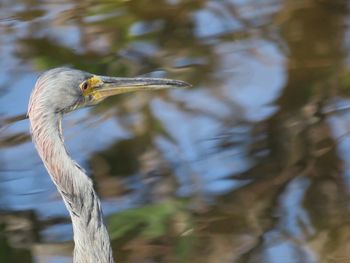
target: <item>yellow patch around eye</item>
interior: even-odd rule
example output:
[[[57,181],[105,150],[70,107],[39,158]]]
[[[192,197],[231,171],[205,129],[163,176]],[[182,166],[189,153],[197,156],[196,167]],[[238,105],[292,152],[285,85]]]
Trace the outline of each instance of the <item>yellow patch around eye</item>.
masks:
[[[94,75],[94,76],[88,79],[81,84],[80,87],[82,91],[84,96],[87,96],[93,93],[95,87],[100,85],[103,84],[102,80],[97,76]]]
[[[99,76],[94,75],[94,76],[87,80],[88,83],[90,87],[94,87],[99,85],[103,83]]]

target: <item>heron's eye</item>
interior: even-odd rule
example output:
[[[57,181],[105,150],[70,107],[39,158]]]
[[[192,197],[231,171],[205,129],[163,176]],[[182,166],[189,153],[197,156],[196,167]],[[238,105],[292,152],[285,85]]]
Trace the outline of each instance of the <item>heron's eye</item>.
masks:
[[[85,82],[81,85],[81,89],[84,91],[86,91],[88,87],[88,83],[86,82]]]

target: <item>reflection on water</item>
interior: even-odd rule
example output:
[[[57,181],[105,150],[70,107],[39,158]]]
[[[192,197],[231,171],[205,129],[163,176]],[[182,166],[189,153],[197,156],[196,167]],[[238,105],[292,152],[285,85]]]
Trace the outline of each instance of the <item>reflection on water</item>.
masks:
[[[48,68],[65,65],[104,75],[131,76],[146,74],[180,79],[193,83],[193,89],[167,92],[135,94],[115,97],[96,107],[79,111],[66,117],[64,125],[66,141],[71,154],[91,175],[101,198],[118,262],[283,262],[350,262],[349,189],[350,185],[349,42],[349,6],[346,0],[301,1],[283,0],[257,1],[213,1],[207,0],[185,1],[101,1],[97,4],[80,1],[5,1],[0,4],[0,67],[0,230],[0,262],[70,262],[73,244],[69,217],[30,140],[27,120],[22,120],[31,90],[39,73]]]

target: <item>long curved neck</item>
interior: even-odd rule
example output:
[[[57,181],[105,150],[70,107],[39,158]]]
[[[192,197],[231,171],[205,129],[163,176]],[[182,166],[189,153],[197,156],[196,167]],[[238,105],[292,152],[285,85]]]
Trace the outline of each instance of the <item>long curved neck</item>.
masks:
[[[69,156],[64,146],[61,128],[61,114],[57,113],[46,113],[42,114],[32,109],[29,113],[29,117],[31,124],[32,136],[38,152],[51,177],[63,199],[72,219],[75,245],[74,254],[74,263],[113,263],[113,258],[108,233],[103,221],[102,212],[99,200],[94,190],[91,180],[86,176],[84,172]]]

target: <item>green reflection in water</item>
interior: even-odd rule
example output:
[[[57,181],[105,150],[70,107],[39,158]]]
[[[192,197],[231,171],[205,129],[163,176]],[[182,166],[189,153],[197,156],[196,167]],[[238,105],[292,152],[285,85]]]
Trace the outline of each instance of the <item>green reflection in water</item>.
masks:
[[[31,254],[30,250],[22,247],[23,248],[15,248],[11,247],[7,239],[6,235],[4,235],[5,231],[5,225],[1,224],[0,225],[0,262],[20,262],[29,263],[34,262]]]

